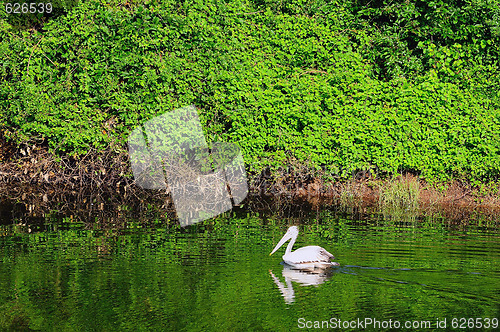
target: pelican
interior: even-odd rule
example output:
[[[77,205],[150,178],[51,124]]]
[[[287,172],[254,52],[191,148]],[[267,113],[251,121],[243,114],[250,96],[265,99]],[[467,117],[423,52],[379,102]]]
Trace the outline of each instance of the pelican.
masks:
[[[334,256],[322,247],[316,246],[308,246],[300,248],[292,252],[292,248],[297,238],[299,231],[297,226],[291,226],[275,247],[270,254],[271,255],[279,249],[286,241],[290,240],[284,255],[282,257],[284,262],[296,268],[305,269],[325,268],[331,266],[339,266],[340,264],[336,262],[333,262]]]

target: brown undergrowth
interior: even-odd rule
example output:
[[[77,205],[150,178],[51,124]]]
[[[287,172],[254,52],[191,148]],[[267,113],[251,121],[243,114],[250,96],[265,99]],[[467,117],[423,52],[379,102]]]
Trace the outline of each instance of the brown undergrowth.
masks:
[[[367,173],[359,174],[349,181],[324,181],[324,175],[312,172],[306,166],[295,166],[272,173],[268,169],[255,176],[249,175],[250,197],[245,203],[253,209],[273,209],[280,213],[287,210],[296,211],[297,206],[303,206],[305,211],[317,210],[327,206],[338,206],[342,211],[360,216],[376,213],[388,218],[411,219],[415,220],[420,216],[438,216],[455,222],[464,222],[479,217],[498,221],[500,214],[500,198],[497,187],[493,185],[481,188],[474,188],[469,184],[456,181],[438,187],[426,183],[415,176],[407,174],[384,180],[378,179]],[[16,149],[3,144],[0,154],[0,196],[8,206],[33,216],[41,216],[55,210],[62,215],[79,211],[89,214],[89,220],[93,220],[107,211],[131,210],[142,211],[154,205],[162,208],[169,217],[175,219],[172,203],[165,190],[144,190],[134,184],[126,151],[119,147],[101,151],[92,150],[80,158],[65,157],[57,158],[42,147],[26,146]]]
[[[353,179],[346,181],[323,181],[321,175],[314,177],[307,172],[294,181],[281,176],[289,181],[273,181],[271,176],[267,175],[267,181],[263,187],[258,187],[257,192],[269,195],[284,195],[296,200],[309,202],[314,207],[334,204],[343,207],[347,212],[361,216],[377,213],[383,214],[387,218],[415,220],[421,217],[434,217],[446,219],[452,222],[466,222],[473,219],[480,218],[492,221],[500,219],[500,188],[498,183],[491,183],[482,187],[474,187],[467,183],[457,181],[436,185],[430,184],[411,174],[404,174],[388,179],[377,179],[366,173],[357,174]]]

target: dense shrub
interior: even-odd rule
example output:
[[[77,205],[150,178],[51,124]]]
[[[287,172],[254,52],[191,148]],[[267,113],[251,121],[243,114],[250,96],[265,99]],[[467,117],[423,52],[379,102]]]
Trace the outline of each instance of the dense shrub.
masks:
[[[208,141],[222,140],[237,142],[242,148],[249,171],[255,174],[267,167],[274,169],[298,162],[346,178],[358,170],[371,169],[380,175],[411,170],[429,180],[444,180],[452,177],[474,181],[498,178],[500,169],[500,114],[497,92],[486,91],[499,79],[494,56],[499,51],[494,28],[486,38],[484,48],[477,48],[481,41],[464,37],[458,45],[452,34],[430,25],[433,11],[426,11],[420,23],[422,35],[413,36],[398,17],[406,13],[400,6],[393,10],[397,23],[383,17],[379,19],[383,28],[379,34],[371,35],[376,28],[370,17],[381,17],[381,8],[364,8],[359,2],[288,1],[171,1],[160,4],[153,1],[135,2],[123,5],[94,1],[86,2],[44,24],[43,30],[15,30],[4,20],[0,21],[0,123],[2,136],[17,142],[36,140],[46,143],[54,153],[83,154],[91,146],[105,149],[112,140],[125,141],[129,132],[139,124],[165,111],[191,104],[198,105]],[[396,52],[380,43],[384,36],[397,42]],[[426,36],[441,33],[445,36],[440,44],[428,42]],[[390,62],[406,52],[409,58],[399,67]],[[477,63],[490,68],[476,71]],[[453,76],[449,70],[466,76]]]
[[[402,76],[413,78],[430,69],[435,69],[442,81],[457,84],[465,88],[474,89],[499,101],[500,91],[497,87],[500,81],[500,1],[478,0],[473,1],[455,0],[437,1],[433,0],[421,1],[404,1],[398,2],[387,0],[377,1],[357,0],[348,9],[357,18],[354,24],[373,35],[362,47],[364,57],[375,64],[375,71],[379,78],[389,80]],[[356,39],[356,33],[351,34]]]

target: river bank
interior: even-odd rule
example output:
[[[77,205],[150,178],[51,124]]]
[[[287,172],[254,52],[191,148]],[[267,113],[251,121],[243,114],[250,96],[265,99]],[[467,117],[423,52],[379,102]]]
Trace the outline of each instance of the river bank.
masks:
[[[252,210],[272,209],[275,213],[296,210],[292,206],[300,206],[309,211],[328,206],[336,206],[341,210],[360,215],[377,214],[402,219],[439,216],[455,222],[466,222],[477,219],[493,221],[500,219],[500,197],[496,183],[482,184],[478,186],[458,181],[430,185],[416,175],[406,174],[384,179],[365,173],[358,173],[349,180],[326,181],[320,173],[314,175],[305,168],[296,167],[294,172],[289,170],[272,174],[268,169],[257,175],[248,174],[250,196],[243,204],[252,205]],[[41,216],[57,209],[66,213],[80,210],[91,211],[121,211],[125,209],[143,211],[149,206],[155,206],[165,210],[171,219],[175,219],[173,205],[166,190],[144,190],[135,184],[126,153],[115,146],[105,151],[91,151],[78,159],[69,157],[57,157],[40,147],[33,145],[17,149],[2,149],[2,162],[0,166],[0,197],[10,205],[17,204],[17,209],[30,216]]]

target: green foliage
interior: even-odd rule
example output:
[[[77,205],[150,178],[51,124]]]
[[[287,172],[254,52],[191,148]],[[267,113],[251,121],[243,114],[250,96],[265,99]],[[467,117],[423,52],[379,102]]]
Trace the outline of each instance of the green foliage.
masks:
[[[136,1],[128,5],[98,1],[85,2],[45,24],[42,30],[15,30],[4,20],[0,20],[0,131],[3,136],[18,143],[38,139],[56,153],[83,154],[91,147],[104,149],[115,139],[124,142],[132,129],[159,114],[186,105],[197,104],[208,142],[228,141],[240,144],[249,172],[256,175],[266,168],[277,170],[297,162],[345,179],[360,170],[371,170],[380,175],[409,171],[419,174],[429,181],[457,178],[478,181],[498,178],[500,169],[500,115],[498,97],[498,14],[489,2],[472,2],[463,8],[456,4],[434,3],[436,10],[427,2],[407,2],[403,5],[384,4],[381,8],[364,2],[286,1],[193,1],[181,2]],[[488,34],[479,36],[474,10],[483,20]],[[457,23],[448,19],[450,10],[456,11]]]
[[[462,87],[474,89],[499,101],[500,97],[497,87],[500,82],[500,3],[496,0],[470,0],[436,1],[432,0],[395,2],[390,0],[376,1],[358,0],[348,7],[352,15],[357,18],[353,26],[360,28],[362,32],[351,33],[353,37],[362,41],[363,56],[375,65],[375,73],[385,81],[399,77],[413,77],[421,75],[430,69],[435,69],[442,81],[454,83]],[[373,37],[369,39],[357,37],[357,34],[366,35],[367,30]]]

